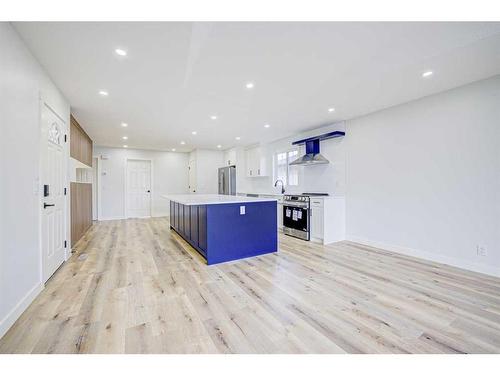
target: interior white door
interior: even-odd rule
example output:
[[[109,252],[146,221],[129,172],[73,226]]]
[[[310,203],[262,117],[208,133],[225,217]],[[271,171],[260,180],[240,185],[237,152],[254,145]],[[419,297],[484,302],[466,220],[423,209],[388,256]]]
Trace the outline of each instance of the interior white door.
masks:
[[[151,162],[143,160],[127,160],[127,217],[151,217]]]
[[[188,168],[189,188],[189,192],[194,193],[196,193],[197,188],[196,169],[196,161],[194,160],[190,160],[188,164]]]
[[[66,131],[66,124],[46,104],[42,104],[41,115],[41,135],[42,139],[41,158],[41,181],[43,186],[41,203],[42,231],[41,237],[42,245],[42,274],[43,282],[47,281],[65,260],[65,255],[66,211],[66,202],[64,192],[66,169],[65,155],[66,145],[64,138]]]
[[[98,220],[98,188],[97,184],[98,180],[98,158],[93,158],[92,161],[92,220]]]

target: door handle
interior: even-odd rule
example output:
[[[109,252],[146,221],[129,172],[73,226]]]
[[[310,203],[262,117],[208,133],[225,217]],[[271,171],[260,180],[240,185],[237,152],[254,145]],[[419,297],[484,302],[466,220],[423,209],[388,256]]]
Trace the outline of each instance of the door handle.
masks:
[[[50,204],[44,203],[44,207],[43,205],[44,209],[46,209],[44,208],[55,206],[55,204]]]

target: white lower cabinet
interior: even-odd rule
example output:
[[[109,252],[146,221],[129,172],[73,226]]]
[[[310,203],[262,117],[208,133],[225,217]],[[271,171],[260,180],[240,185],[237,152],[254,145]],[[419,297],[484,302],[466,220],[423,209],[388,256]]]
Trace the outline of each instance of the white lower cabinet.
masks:
[[[343,197],[331,197],[327,198],[311,198],[310,205],[311,210],[310,217],[310,234],[311,240],[325,244],[341,241],[345,239],[345,201]]]
[[[324,199],[320,198],[312,198],[310,202],[310,235],[311,239],[323,240],[324,236]]]
[[[311,220],[310,224],[311,234],[310,234],[312,238],[323,240],[324,230],[324,211],[322,207],[313,207],[315,206],[311,207],[311,214],[310,216]]]

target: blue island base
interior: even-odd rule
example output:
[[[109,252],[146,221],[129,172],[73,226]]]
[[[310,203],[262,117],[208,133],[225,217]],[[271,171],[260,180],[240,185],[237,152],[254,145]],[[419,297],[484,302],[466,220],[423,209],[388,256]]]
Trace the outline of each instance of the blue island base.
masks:
[[[194,205],[185,205],[171,200],[170,205],[170,215],[171,227],[203,256],[210,265],[275,252],[277,252],[278,243],[277,234],[277,202],[275,201],[222,204]]]

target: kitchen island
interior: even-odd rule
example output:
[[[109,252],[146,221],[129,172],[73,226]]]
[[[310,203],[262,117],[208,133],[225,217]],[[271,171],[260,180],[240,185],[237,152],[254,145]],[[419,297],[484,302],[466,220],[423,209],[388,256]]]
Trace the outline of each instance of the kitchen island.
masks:
[[[164,195],[163,198],[170,200],[170,229],[174,230],[205,258],[208,265],[276,252],[278,244],[277,235],[277,200],[270,198],[259,198],[212,194],[191,194],[189,195]]]

